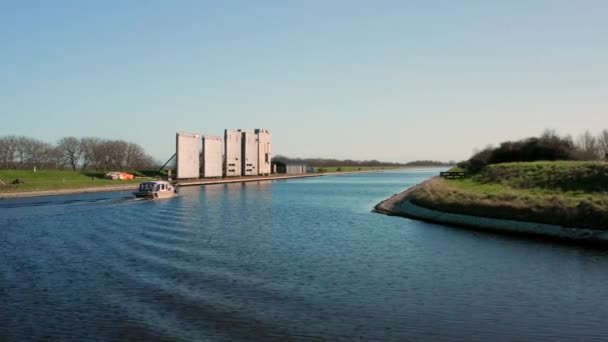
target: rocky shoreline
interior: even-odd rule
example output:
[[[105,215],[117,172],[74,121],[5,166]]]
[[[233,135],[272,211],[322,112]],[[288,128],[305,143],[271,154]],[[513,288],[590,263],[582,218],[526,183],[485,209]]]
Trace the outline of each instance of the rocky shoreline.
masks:
[[[608,244],[608,231],[594,229],[566,227],[550,224],[500,219],[476,216],[451,213],[428,209],[413,203],[414,191],[417,187],[424,186],[424,182],[401,193],[395,195],[377,204],[374,208],[374,212],[394,216],[399,216],[428,222],[468,228],[483,231],[489,231],[512,234],[533,236],[572,241],[593,243]]]

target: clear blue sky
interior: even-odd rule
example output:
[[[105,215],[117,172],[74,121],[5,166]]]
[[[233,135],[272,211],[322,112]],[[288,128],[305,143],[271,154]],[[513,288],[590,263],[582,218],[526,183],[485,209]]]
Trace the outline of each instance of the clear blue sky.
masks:
[[[11,134],[25,135],[52,142],[63,136],[94,136],[123,139],[139,143],[151,154],[161,160],[172,155],[176,130],[221,135],[224,128],[269,128],[273,133],[274,153],[298,157],[327,157],[405,161],[417,159],[465,159],[474,148],[541,133],[546,127],[573,134],[608,128],[608,1],[350,1],[35,1],[0,1],[0,135]]]

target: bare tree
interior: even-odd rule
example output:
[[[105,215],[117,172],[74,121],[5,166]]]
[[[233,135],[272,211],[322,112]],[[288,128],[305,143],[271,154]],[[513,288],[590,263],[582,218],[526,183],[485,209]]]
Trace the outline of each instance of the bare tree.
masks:
[[[95,164],[96,160],[95,155],[96,146],[102,142],[99,138],[91,137],[87,137],[85,138],[81,138],[80,140],[81,158],[82,162],[81,166],[81,170],[86,170],[91,167],[95,168]]]
[[[100,170],[146,169],[154,167],[156,163],[153,158],[146,154],[144,150],[140,145],[120,140],[109,140],[92,137],[88,137],[79,139],[74,137],[65,137],[59,140],[56,146],[39,140],[21,136],[5,136],[0,138],[0,169],[26,169],[34,167],[41,168],[63,168],[67,166],[75,171],[79,168],[83,170],[91,169]]]
[[[14,158],[15,167],[21,169],[29,167],[28,162],[28,155],[30,148],[29,146],[31,141],[28,137],[18,136],[14,138],[15,144],[15,160]]]
[[[43,168],[56,169],[61,159],[57,149],[51,145],[42,141],[28,138],[25,141],[24,149],[26,158],[24,163],[24,167],[29,168],[35,167],[41,169]]]
[[[579,136],[577,143],[580,152],[579,156],[585,160],[594,160],[598,159],[599,155],[598,142],[596,138],[589,131],[585,131],[584,133]]]
[[[76,171],[79,164],[80,164],[81,156],[83,153],[81,141],[77,138],[73,137],[64,137],[58,141],[57,147],[61,151],[62,155],[62,160],[64,165],[69,165],[73,171]]]
[[[152,157],[146,154],[144,150],[140,145],[133,143],[129,143],[126,152],[125,167],[129,169],[148,169],[153,168],[156,163]]]
[[[48,150],[48,154],[47,160],[49,164],[48,163],[48,168],[55,169],[64,169],[65,164],[63,162],[63,153],[60,148],[59,148],[55,146],[50,146],[52,147]]]
[[[121,140],[96,140],[90,139],[88,142],[92,153],[91,156],[91,165],[94,169],[101,170],[124,170],[124,162],[128,143]]]
[[[94,169],[99,170],[107,170],[110,158],[108,154],[106,140],[99,139],[91,146],[92,152],[92,164]]]
[[[137,144],[133,143],[129,143],[127,146],[125,158],[125,164],[126,168],[134,168],[137,163],[145,156],[145,153],[142,147]]]
[[[545,140],[550,141],[560,137],[558,133],[553,129],[545,129],[539,138],[539,140]]]
[[[134,143],[129,143],[122,140],[104,140],[97,138],[81,138],[82,158],[82,165],[83,169],[90,168],[100,170],[120,170],[140,168],[144,168],[148,165],[153,164],[152,158],[147,155],[142,147]]]
[[[128,143],[124,141],[120,140],[107,141],[102,145],[104,149],[103,151],[105,154],[105,169],[113,169],[124,170],[127,149]]]
[[[32,162],[35,160],[40,158],[41,143],[40,141],[22,136],[9,136],[6,142],[8,149],[5,153],[7,164],[10,164],[11,168],[20,169],[28,168],[33,166]]]
[[[15,163],[16,155],[16,136],[6,136],[1,138],[0,139],[0,168],[5,169],[12,169],[16,167]]]
[[[598,143],[598,149],[600,150],[601,156],[604,160],[608,159],[608,129],[604,129],[599,135],[597,139]]]

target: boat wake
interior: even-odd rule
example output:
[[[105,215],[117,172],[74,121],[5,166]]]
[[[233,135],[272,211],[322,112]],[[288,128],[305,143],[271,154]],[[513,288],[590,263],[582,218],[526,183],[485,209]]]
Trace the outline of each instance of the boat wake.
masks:
[[[21,201],[12,203],[0,203],[0,209],[23,208],[35,207],[52,206],[61,206],[77,204],[96,203],[102,203],[107,202],[114,203],[118,203],[137,200],[132,197],[121,197],[117,198],[116,197],[112,198],[106,198],[84,199],[68,199],[59,201],[55,200],[32,201],[22,202]]]

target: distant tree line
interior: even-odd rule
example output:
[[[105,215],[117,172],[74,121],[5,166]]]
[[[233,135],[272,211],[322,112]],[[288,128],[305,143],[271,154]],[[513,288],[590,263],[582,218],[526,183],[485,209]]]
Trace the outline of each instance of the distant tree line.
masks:
[[[440,161],[426,160],[418,160],[416,161],[408,162],[402,165],[407,166],[432,166],[437,167],[448,166],[452,166],[457,165],[455,161],[444,162]]]
[[[347,159],[345,160],[317,158],[290,158],[285,156],[277,155],[272,158],[272,160],[289,164],[302,164],[313,167],[362,167],[366,166],[377,167],[388,167],[411,166],[445,166],[454,165],[457,163],[453,161],[447,163],[439,161],[425,160],[413,161],[405,163],[387,162],[383,162],[376,160],[367,160],[359,161]]]
[[[55,145],[24,136],[0,136],[0,169],[31,169],[35,167],[39,169],[53,169],[90,170],[145,170],[153,168],[157,165],[156,161],[144,151],[142,147],[138,144],[121,140],[112,140],[93,137],[78,138],[74,137],[62,137]]]
[[[318,166],[322,167],[335,166],[399,166],[402,164],[396,163],[391,163],[383,162],[376,160],[354,160],[348,159],[344,160],[336,159],[314,158],[290,158],[285,156],[277,155],[272,157],[272,161],[280,162],[288,164],[302,164],[310,166]]]
[[[466,161],[459,163],[458,166],[474,171],[478,170],[489,164],[493,164],[509,162],[540,161],[575,160],[585,161],[596,160],[608,160],[608,129],[605,129],[597,135],[593,135],[588,131],[582,134],[575,140],[569,135],[561,136],[552,130],[546,130],[540,137],[532,137],[515,141],[509,141],[501,143],[498,147],[488,146],[482,150],[475,152],[471,158]]]
[[[290,158],[285,156],[277,155],[272,158],[272,162],[273,161],[281,162],[289,164],[302,164],[313,167],[344,167],[348,166],[352,167],[357,166],[402,166],[403,164],[388,162],[381,162],[377,160],[371,160],[357,161],[348,159],[346,160],[333,159],[315,158]]]

